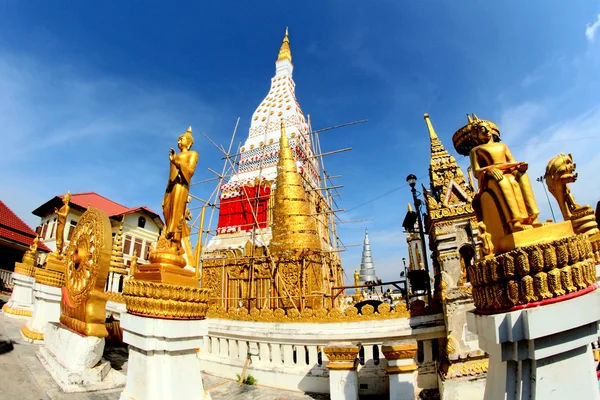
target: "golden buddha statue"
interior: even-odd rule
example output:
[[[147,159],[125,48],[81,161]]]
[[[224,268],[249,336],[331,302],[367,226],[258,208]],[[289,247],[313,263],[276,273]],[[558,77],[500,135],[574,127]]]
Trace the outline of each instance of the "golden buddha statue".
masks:
[[[63,206],[59,209],[55,208],[55,212],[57,215],[56,245],[56,253],[61,254],[63,250],[64,246],[64,231],[66,223],[66,219],[70,209],[69,205],[70,197],[70,192],[69,190],[63,198]]]
[[[37,256],[38,241],[39,239],[37,235],[36,236],[33,240],[32,244],[29,246],[29,250],[27,250],[24,254],[22,258],[22,263],[24,264],[33,266],[35,263]]]
[[[472,138],[476,144],[469,153],[472,171],[478,182],[479,190],[474,199],[474,208],[481,208],[476,205],[484,193],[489,193],[499,206],[505,225],[505,233],[512,233],[543,225],[537,219],[539,213],[527,173],[528,166],[527,162],[520,162],[515,160],[507,145],[500,142],[500,132],[496,125],[488,121],[480,120],[474,114],[471,122]]]
[[[134,249],[131,259],[130,270],[130,275],[132,278],[137,271],[138,264],[137,261],[138,258],[136,249]]]
[[[194,142],[191,125],[187,131],[178,138],[178,147],[180,152],[178,155],[172,147],[169,154],[170,168],[169,179],[162,204],[165,221],[165,238],[171,242],[171,247],[181,252],[181,240],[185,231],[185,227],[186,207],[188,198],[191,179],[194,174],[199,157],[197,152],[190,150]]]
[[[355,286],[359,286],[360,284],[360,274],[358,270],[359,269],[356,269],[354,275],[354,284]]]

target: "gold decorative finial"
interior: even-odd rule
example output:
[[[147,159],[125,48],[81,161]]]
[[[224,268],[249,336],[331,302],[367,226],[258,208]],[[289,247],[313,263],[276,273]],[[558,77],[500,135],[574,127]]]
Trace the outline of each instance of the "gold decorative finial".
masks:
[[[289,37],[288,32],[288,28],[286,27],[285,35],[280,48],[277,60],[278,62],[280,61],[287,60],[291,62],[292,62],[292,57],[291,53]]]
[[[408,212],[413,212],[413,211],[412,207],[410,203],[408,203]]]
[[[467,116],[468,124],[469,124],[473,123],[473,121],[470,115],[467,113],[466,116]]]

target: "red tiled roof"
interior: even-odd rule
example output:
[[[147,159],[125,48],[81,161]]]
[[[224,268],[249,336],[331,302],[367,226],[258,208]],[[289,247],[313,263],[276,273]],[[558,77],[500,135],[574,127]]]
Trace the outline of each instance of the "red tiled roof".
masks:
[[[71,194],[70,204],[71,203],[86,209],[90,206],[104,211],[110,216],[125,214],[129,208],[117,203],[94,192],[88,192],[86,193]],[[59,198],[62,199],[65,195],[60,195]]]
[[[0,199],[0,237],[28,246],[32,244],[35,237],[36,233],[5,204]],[[38,242],[38,249],[45,251],[52,251],[46,246],[42,242]]]

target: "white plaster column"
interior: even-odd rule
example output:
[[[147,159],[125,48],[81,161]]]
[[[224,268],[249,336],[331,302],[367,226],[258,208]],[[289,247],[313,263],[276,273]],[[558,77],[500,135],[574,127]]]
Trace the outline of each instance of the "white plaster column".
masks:
[[[21,318],[28,318],[32,316],[32,312],[34,299],[34,288],[35,278],[32,276],[25,275],[15,272],[12,274],[14,286],[11,296],[8,302],[3,307],[4,314],[10,317]]]
[[[358,364],[358,354],[362,345],[357,342],[331,342],[323,349],[329,360],[327,366],[329,373],[330,400],[358,400],[358,377],[356,369]]]
[[[36,282],[34,285],[34,294],[35,300],[33,308],[33,317],[27,322],[26,327],[27,332],[23,332],[25,328],[22,330],[25,340],[36,343],[43,340],[43,334],[48,324],[52,322],[58,323],[60,318],[61,288],[47,285]]]
[[[389,396],[390,400],[400,399],[403,400],[415,400],[415,372],[417,369],[417,365],[415,361],[415,356],[418,348],[417,343],[413,341],[412,343],[408,342],[387,342],[383,344],[382,351],[388,363],[386,370],[389,378]]]
[[[198,353],[208,332],[208,325],[206,320],[173,320],[138,316],[126,313],[121,316],[121,326],[124,331],[123,341],[129,345],[129,359],[126,388],[121,395],[121,400],[132,400],[136,399],[155,400],[201,399],[205,398],[201,373],[201,364]],[[225,342],[220,344],[225,347]]]
[[[480,346],[489,354],[489,365],[484,400],[529,398],[533,400],[558,399],[600,399],[591,345],[598,338],[598,323],[600,319],[600,289],[581,296],[552,304],[493,315],[479,315],[470,310],[467,315],[469,330],[476,333],[479,337]]]

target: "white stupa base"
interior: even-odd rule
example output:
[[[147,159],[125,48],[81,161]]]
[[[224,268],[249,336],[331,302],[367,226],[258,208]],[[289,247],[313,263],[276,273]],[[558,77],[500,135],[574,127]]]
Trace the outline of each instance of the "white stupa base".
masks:
[[[123,339],[125,343],[129,344],[129,356],[126,388],[121,395],[121,400],[132,400],[136,399],[154,400],[205,399],[201,373],[201,363],[197,354],[203,343],[204,336],[208,335],[208,324],[206,320],[172,320],[137,316],[125,312],[121,317],[121,326],[124,330]]]
[[[38,359],[64,392],[83,392],[112,389],[124,386],[125,382],[125,375],[112,369],[109,362],[102,359],[105,342],[104,338],[92,337],[86,337],[57,323],[48,323],[44,333],[45,344],[37,354]]]
[[[33,310],[34,292],[34,288],[35,278],[33,277],[14,272],[12,274],[14,285],[11,296],[5,306],[11,309],[21,311],[25,311],[28,315],[17,314],[6,311],[3,313],[8,317],[20,319],[27,319],[31,318],[32,308]]]
[[[26,325],[29,330],[35,332],[44,333],[48,323],[53,322],[58,323],[60,318],[61,288],[51,286],[42,284],[36,282],[34,285],[34,293],[35,301],[33,307],[33,314]],[[22,334],[22,336],[26,341],[39,344],[43,343],[43,340],[34,340]]]
[[[596,400],[600,399],[591,345],[598,337],[598,323],[600,319],[600,290],[596,290],[579,297],[548,305],[493,315],[478,315],[471,311],[467,313],[468,329],[478,334],[480,347],[489,354],[489,365],[484,400],[535,399],[539,400],[554,399],[577,399]]]

